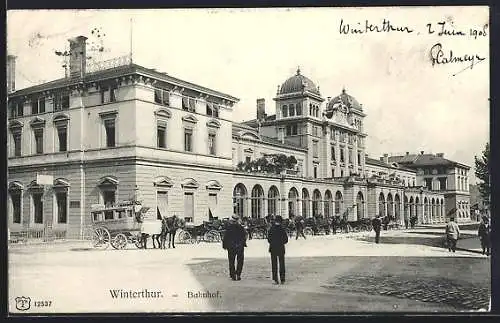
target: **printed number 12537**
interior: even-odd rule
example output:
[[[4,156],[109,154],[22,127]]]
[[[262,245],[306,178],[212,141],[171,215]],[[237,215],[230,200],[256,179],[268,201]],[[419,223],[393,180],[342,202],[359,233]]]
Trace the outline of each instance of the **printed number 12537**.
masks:
[[[52,301],[48,300],[42,300],[38,301],[35,301],[34,304],[35,307],[50,307],[52,303]]]

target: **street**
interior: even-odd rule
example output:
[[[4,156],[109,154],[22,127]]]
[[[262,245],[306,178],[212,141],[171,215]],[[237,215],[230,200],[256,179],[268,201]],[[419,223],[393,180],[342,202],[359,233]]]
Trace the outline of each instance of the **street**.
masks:
[[[458,247],[474,248],[451,253],[441,247],[442,228],[426,227],[413,230],[383,231],[380,244],[373,244],[373,232],[308,237],[308,239],[290,240],[286,251],[287,281],[285,285],[273,285],[270,276],[270,261],[265,240],[249,240],[245,253],[245,263],[241,281],[231,281],[228,274],[226,254],[219,243],[201,243],[197,245],[177,245],[176,249],[160,250],[156,249],[138,250],[133,245],[122,251],[111,249],[103,251],[91,250],[87,242],[66,242],[52,245],[12,246],[9,250],[9,310],[14,313],[40,313],[143,312],[326,312],[377,311],[434,312],[441,311],[447,312],[484,310],[488,308],[490,289],[490,260],[476,251],[479,243],[472,230],[464,231]],[[15,297],[29,297],[32,301],[31,307],[25,311],[16,310]],[[50,301],[50,305],[40,307],[40,301]]]

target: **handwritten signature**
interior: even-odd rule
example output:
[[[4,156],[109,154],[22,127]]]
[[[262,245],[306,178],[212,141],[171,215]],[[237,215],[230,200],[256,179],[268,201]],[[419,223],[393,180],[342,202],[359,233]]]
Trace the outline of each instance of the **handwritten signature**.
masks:
[[[445,64],[466,63],[470,64],[464,70],[470,68],[471,69],[476,65],[485,60],[487,58],[482,57],[477,54],[470,54],[456,55],[451,49],[445,52],[441,43],[437,43],[432,46],[430,51],[430,55],[432,66]],[[459,73],[463,71],[463,70],[454,74],[454,76]]]

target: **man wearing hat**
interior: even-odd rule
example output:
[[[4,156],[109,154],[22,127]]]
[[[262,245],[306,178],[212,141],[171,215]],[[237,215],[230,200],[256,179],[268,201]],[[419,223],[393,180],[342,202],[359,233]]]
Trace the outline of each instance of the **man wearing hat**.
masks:
[[[482,254],[485,255],[483,254],[489,255],[490,253],[490,232],[491,230],[488,217],[484,215],[483,214],[482,220],[479,226],[478,233],[479,238],[480,238],[482,250]]]
[[[445,231],[447,239],[448,249],[451,253],[456,251],[457,242],[459,238],[460,234],[460,232],[458,224],[454,222],[454,216],[451,216],[449,221],[446,226]]]
[[[233,214],[229,223],[226,229],[223,240],[223,248],[228,251],[229,269],[230,276],[232,280],[241,280],[241,274],[243,266],[244,256],[244,247],[246,247],[246,235],[245,230],[239,222],[239,215]],[[237,260],[236,270],[235,268],[235,260]]]
[[[272,274],[272,278],[275,284],[279,284],[278,277],[278,261],[279,263],[279,269],[281,285],[285,283],[285,262],[284,258],[285,252],[285,245],[288,241],[288,236],[285,230],[282,225],[283,220],[281,216],[277,215],[268,233],[269,251],[271,255]]]

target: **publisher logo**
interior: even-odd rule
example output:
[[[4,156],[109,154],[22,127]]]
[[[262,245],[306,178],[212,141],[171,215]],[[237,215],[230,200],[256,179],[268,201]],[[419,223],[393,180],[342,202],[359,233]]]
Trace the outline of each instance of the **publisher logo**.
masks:
[[[21,311],[25,311],[29,309],[30,307],[31,300],[30,297],[26,297],[22,296],[21,297],[17,297],[15,298],[16,304],[16,309]]]

